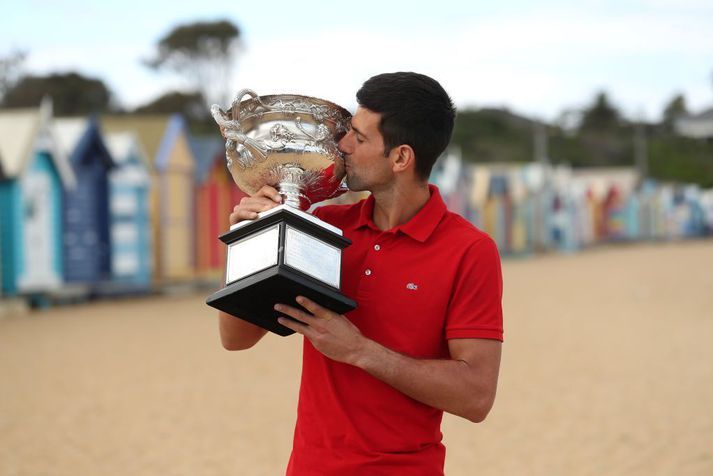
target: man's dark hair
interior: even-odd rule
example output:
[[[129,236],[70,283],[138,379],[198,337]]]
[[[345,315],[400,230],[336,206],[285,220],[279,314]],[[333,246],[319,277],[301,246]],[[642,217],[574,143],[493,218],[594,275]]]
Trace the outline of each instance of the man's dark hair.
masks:
[[[455,108],[448,94],[436,80],[421,74],[410,72],[397,72],[377,75],[367,80],[356,94],[359,105],[374,112],[382,114],[379,129],[385,144],[385,157],[396,146],[407,144],[413,148],[416,158],[416,172],[421,179],[427,180],[435,161],[447,146],[451,138],[455,117]]]

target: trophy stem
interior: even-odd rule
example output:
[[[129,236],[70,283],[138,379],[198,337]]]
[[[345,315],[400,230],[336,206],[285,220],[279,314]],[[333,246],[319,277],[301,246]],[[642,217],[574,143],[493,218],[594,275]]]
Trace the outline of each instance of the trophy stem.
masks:
[[[303,192],[301,188],[303,176],[305,172],[302,167],[292,165],[283,167],[280,174],[282,179],[278,184],[278,190],[283,198],[283,203],[289,206],[302,210],[306,210],[311,206],[311,202]]]

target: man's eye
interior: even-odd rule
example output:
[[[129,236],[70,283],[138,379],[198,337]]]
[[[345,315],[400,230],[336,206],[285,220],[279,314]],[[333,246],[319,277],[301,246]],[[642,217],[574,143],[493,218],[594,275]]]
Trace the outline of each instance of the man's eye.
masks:
[[[357,135],[356,137],[356,141],[359,143],[363,143],[365,141],[362,139]]]

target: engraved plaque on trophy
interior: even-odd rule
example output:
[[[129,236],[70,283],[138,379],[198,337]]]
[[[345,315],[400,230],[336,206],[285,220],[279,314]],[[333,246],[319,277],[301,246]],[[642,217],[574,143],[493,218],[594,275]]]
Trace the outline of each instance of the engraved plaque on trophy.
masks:
[[[295,296],[302,295],[336,312],[342,313],[356,308],[356,302],[340,293],[341,251],[350,244],[339,229],[305,212],[313,204],[347,191],[343,183],[344,169],[337,143],[340,136],[346,133],[351,116],[348,111],[328,101],[300,95],[279,95],[259,96],[253,91],[246,89],[239,92],[227,113],[214,104],[211,112],[225,139],[227,165],[235,182],[241,190],[252,195],[265,185],[275,186],[283,198],[283,204],[259,214],[257,219],[240,221],[219,238],[228,246],[225,280],[225,287],[209,297],[206,302],[211,306],[283,336],[294,333],[276,321],[281,314],[272,308],[277,302],[297,306]]]

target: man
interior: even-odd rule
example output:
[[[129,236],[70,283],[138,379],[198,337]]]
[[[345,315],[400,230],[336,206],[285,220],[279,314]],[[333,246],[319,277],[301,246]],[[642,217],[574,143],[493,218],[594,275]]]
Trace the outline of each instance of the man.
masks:
[[[315,210],[315,216],[342,229],[352,243],[343,253],[342,292],[358,302],[358,308],[342,316],[304,298],[276,305],[276,309],[298,321],[280,319],[280,323],[304,335],[303,369],[293,450],[287,475],[442,475],[445,455],[440,426],[443,410],[478,423],[485,418],[494,401],[500,362],[502,334],[502,280],[498,253],[494,241],[463,219],[447,210],[437,188],[427,183],[431,168],[450,140],[456,112],[449,97],[437,81],[416,73],[381,74],[366,81],[357,94],[358,106],[349,131],[338,144],[343,153],[347,184],[352,191],[370,190],[372,196],[356,204],[324,206]],[[219,316],[222,342],[227,349],[246,349],[255,344],[267,331],[223,313]],[[252,218],[282,202],[279,194],[272,187],[264,187],[256,196],[243,199],[231,215],[231,223]]]

